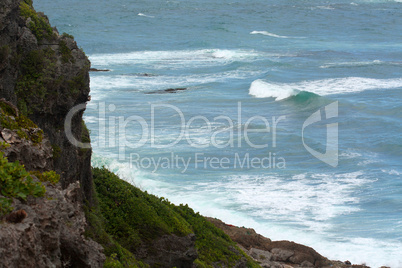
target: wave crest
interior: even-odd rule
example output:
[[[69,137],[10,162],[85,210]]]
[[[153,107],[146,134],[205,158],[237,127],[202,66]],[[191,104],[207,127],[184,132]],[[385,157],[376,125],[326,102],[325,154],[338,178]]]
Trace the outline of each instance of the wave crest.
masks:
[[[297,95],[302,91],[306,91],[312,93],[322,96],[336,94],[342,94],[366,91],[366,90],[389,89],[402,87],[402,78],[390,79],[378,79],[355,77],[345,77],[347,78],[325,79],[321,80],[305,81],[294,83],[279,83],[267,82],[260,79],[253,81],[249,89],[249,94],[258,98],[264,98],[273,97],[276,101],[285,99]]]

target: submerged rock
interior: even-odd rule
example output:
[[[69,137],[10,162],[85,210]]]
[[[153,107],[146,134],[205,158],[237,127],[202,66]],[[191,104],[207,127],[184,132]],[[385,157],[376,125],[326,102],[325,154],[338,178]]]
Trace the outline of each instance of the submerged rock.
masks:
[[[92,72],[108,72],[111,70],[107,69],[102,69],[90,68],[89,71]]]
[[[177,93],[179,91],[183,91],[188,89],[186,88],[170,88],[168,89],[160,90],[144,93],[147,94],[158,94],[173,93]]]

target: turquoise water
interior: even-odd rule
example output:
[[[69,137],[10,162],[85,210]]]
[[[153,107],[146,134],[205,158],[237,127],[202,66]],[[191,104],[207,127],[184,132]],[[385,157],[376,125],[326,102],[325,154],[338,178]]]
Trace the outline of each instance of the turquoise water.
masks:
[[[402,103],[402,3],[397,1],[290,1],[208,1],[83,1],[37,0],[34,7],[48,15],[51,22],[61,32],[71,33],[90,58],[93,67],[112,71],[91,73],[91,100],[85,113],[85,120],[90,130],[94,151],[93,166],[105,165],[131,183],[176,203],[187,203],[202,214],[219,218],[230,224],[252,227],[259,233],[276,240],[291,240],[308,245],[330,258],[377,266],[402,267]],[[320,116],[321,120],[308,124],[308,118]],[[165,89],[187,88],[168,94]],[[324,159],[320,158],[325,152],[337,152]],[[312,156],[311,150],[318,153],[319,158]]]

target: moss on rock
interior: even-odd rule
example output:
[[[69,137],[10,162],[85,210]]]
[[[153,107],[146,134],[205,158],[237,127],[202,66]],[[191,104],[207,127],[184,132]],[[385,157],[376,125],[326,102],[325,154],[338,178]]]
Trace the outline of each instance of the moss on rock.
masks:
[[[43,138],[43,130],[42,130],[28,118],[22,114],[18,114],[14,107],[9,104],[5,102],[0,100],[0,126],[15,131],[21,139],[31,140],[34,144],[38,144],[42,142]]]

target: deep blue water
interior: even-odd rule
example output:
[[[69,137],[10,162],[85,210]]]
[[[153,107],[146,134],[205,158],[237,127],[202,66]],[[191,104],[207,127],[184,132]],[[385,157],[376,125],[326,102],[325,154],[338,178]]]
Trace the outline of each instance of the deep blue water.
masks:
[[[91,101],[85,114],[85,120],[90,130],[94,151],[93,166],[104,165],[135,185],[177,203],[187,203],[202,214],[219,218],[230,224],[255,228],[257,232],[276,240],[291,240],[308,245],[330,258],[377,266],[402,267],[402,3],[397,1],[324,1],[320,0],[246,1],[214,1],[206,0],[184,1],[103,1],[87,1],[35,0],[35,8],[48,14],[52,24],[62,32],[72,34],[91,60],[93,68],[112,70],[108,72],[91,73]],[[307,148],[322,154],[329,151],[329,164],[313,156]],[[163,93],[168,88],[187,88],[176,93]],[[313,124],[305,123],[311,115],[317,119]]]

